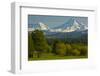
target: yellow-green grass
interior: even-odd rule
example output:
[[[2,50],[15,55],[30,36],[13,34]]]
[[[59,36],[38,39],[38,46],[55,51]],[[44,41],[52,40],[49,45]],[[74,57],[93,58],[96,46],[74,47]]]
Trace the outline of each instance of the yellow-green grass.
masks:
[[[89,57],[87,56],[62,56],[56,55],[52,55],[46,54],[48,55],[44,56],[43,55],[38,58],[39,57],[28,58],[29,61],[40,60],[60,60],[63,59],[61,60],[66,59],[85,59]]]

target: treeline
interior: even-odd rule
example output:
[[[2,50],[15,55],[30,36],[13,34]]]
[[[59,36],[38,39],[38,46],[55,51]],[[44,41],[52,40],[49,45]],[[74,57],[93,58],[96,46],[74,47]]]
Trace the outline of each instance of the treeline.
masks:
[[[53,44],[51,43],[55,41],[55,40],[59,40],[65,43],[71,44],[75,44],[80,43],[78,44],[83,44],[87,45],[88,43],[88,35],[86,34],[79,37],[75,38],[70,37],[72,38],[67,37],[65,38],[54,38],[46,37],[49,44]]]
[[[33,58],[34,56],[32,55],[36,55],[37,58],[41,57],[41,54],[46,53],[51,53],[55,55],[64,56],[87,56],[87,49],[88,49],[86,44],[82,43],[70,43],[72,42],[69,43],[65,41],[65,42],[59,39],[48,39],[44,36],[43,32],[39,30],[34,30],[36,31],[30,32],[28,34],[28,54],[29,58]]]

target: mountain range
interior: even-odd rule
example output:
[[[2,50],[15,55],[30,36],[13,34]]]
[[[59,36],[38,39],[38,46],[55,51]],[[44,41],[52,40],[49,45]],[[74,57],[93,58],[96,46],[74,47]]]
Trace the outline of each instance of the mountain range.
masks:
[[[71,18],[70,20],[63,24],[62,25],[51,28],[47,25],[42,22],[40,22],[36,24],[32,24],[28,25],[30,26],[28,29],[28,31],[32,31],[36,29],[42,30],[43,31],[56,32],[69,32],[78,31],[82,31],[87,30],[88,27],[86,27],[88,26],[81,23],[77,20],[75,18]]]
[[[87,25],[86,25],[82,23],[76,19],[75,18],[71,18],[70,20],[61,25],[51,28],[47,25],[42,22],[40,22],[37,24],[33,24],[29,26],[28,31],[30,32],[35,30],[36,29],[42,30],[47,38],[61,38],[59,39],[64,38],[85,38],[86,40],[88,33],[87,34],[88,30],[88,29]]]

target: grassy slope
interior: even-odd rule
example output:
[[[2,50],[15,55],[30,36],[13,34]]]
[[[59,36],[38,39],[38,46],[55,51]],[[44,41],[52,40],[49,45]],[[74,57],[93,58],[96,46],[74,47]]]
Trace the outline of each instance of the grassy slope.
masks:
[[[41,55],[41,57],[39,58],[35,57],[31,58],[29,58],[29,61],[38,60],[52,60],[65,59],[80,59],[89,58],[86,56],[61,56],[49,54],[46,54],[46,57],[45,55]]]

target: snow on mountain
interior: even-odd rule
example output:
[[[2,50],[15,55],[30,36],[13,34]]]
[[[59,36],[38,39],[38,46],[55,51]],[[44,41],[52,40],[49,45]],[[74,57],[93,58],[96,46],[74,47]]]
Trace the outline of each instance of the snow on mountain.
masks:
[[[34,31],[34,28],[28,28],[28,31]]]
[[[44,30],[44,31],[49,30],[49,29],[48,25],[45,24],[41,22],[38,23],[34,25],[35,24],[32,24],[28,26],[32,26],[28,28],[28,31],[34,31],[35,29]]]
[[[38,22],[40,23],[33,25],[36,27],[34,28],[28,28],[29,31],[33,31],[33,30],[37,29],[45,31],[54,32],[68,32],[81,31],[87,30],[88,27],[82,23],[81,23],[74,18],[71,19],[67,22],[61,25],[51,29],[52,28],[47,27],[49,26],[41,22]]]
[[[49,29],[48,25],[45,24],[41,22],[39,22],[39,27],[40,25],[39,29],[42,30],[49,30]]]
[[[69,22],[62,24],[62,25],[51,30],[51,32],[67,32],[80,31],[87,30],[87,26],[78,22],[77,20],[72,18]]]
[[[68,26],[67,28],[63,30],[63,32],[67,32],[80,31],[85,30],[85,26],[80,24],[75,20],[74,19],[72,26]]]
[[[64,32],[72,32],[77,30],[80,29],[80,25],[74,20],[73,25],[72,26],[68,26],[67,28],[62,31]]]

